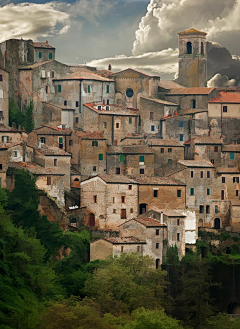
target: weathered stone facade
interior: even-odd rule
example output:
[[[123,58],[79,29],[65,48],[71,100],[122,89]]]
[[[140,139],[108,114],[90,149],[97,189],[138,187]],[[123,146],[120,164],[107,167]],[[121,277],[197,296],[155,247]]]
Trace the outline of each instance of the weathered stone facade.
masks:
[[[3,124],[8,125],[9,121],[9,73],[4,69],[0,67],[0,124]]]

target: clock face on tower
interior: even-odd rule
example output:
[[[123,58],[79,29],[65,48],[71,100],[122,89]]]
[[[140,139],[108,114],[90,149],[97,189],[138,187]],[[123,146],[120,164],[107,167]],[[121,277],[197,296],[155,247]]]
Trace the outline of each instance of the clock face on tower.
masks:
[[[133,90],[130,88],[129,87],[126,91],[126,96],[129,98],[131,98],[134,94]]]

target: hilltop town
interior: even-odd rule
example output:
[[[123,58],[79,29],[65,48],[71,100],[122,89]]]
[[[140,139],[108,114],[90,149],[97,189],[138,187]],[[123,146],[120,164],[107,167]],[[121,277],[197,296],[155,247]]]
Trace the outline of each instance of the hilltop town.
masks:
[[[236,234],[240,233],[240,195],[239,191],[240,159],[240,87],[208,88],[206,74],[206,33],[192,28],[179,33],[179,70],[177,81],[163,81],[160,76],[155,76],[130,68],[116,73],[110,64],[105,71],[84,65],[71,66],[57,61],[54,47],[47,42],[35,42],[31,40],[11,39],[0,43],[0,187],[13,191],[16,171],[23,168],[35,178],[40,197],[39,209],[42,215],[47,215],[50,221],[59,222],[61,227],[73,231],[87,227],[91,232],[90,260],[103,259],[110,255],[119,255],[124,252],[135,252],[153,257],[157,268],[161,265],[169,247],[176,245],[180,259],[190,250],[194,250],[200,231],[218,233],[225,232]],[[30,130],[16,122],[10,111],[14,103],[22,114],[31,109],[30,115],[34,128]]]

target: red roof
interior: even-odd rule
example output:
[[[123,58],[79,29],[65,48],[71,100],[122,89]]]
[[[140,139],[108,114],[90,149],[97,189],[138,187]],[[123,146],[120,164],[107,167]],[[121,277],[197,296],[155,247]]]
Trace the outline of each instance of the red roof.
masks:
[[[222,92],[220,92],[220,95],[210,100],[209,99],[209,103],[240,103],[240,93]]]

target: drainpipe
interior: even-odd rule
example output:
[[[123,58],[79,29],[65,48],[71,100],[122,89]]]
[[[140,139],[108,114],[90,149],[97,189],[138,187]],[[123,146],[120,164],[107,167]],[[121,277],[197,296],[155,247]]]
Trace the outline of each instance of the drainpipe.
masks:
[[[79,113],[83,112],[82,111],[82,82],[80,79],[79,90]]]
[[[114,145],[114,117],[112,114],[112,145]]]

